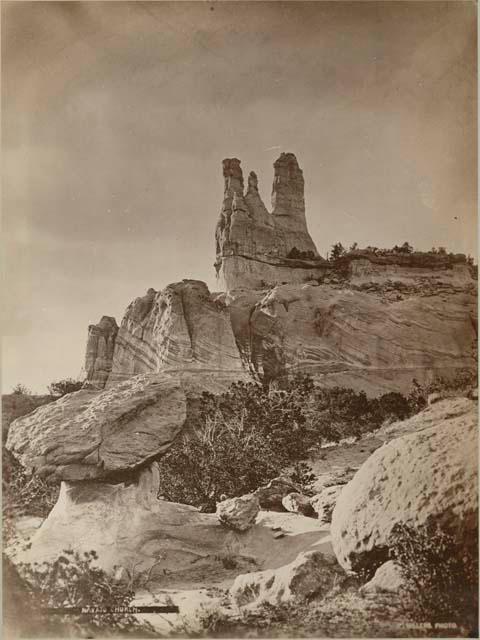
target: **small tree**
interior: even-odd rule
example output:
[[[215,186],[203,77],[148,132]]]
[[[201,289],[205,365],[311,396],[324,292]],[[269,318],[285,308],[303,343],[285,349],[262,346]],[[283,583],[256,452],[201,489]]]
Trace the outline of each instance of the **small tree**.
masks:
[[[20,383],[19,383],[13,387],[12,393],[16,395],[31,395],[31,390],[26,387],[26,386]]]
[[[67,394],[77,391],[81,389],[83,385],[82,381],[75,380],[71,378],[67,378],[56,382],[52,382],[48,387],[48,389],[51,395],[57,397],[61,397]]]
[[[346,252],[343,246],[340,242],[338,242],[333,245],[332,246],[330,254],[330,261],[334,261],[345,255]]]
[[[350,246],[349,250],[350,252],[355,251],[358,249],[358,244],[359,243],[355,242]]]
[[[398,252],[401,253],[406,254],[410,254],[414,251],[413,246],[408,243],[409,242],[405,242],[398,248]]]

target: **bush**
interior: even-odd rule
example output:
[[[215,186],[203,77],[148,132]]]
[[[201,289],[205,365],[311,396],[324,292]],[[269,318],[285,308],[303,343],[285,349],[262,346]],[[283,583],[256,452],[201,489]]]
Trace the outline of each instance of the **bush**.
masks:
[[[65,549],[63,554],[52,563],[19,564],[16,568],[10,567],[9,573],[10,581],[15,583],[17,589],[28,595],[30,611],[28,615],[33,617],[37,626],[50,631],[67,631],[74,635],[105,631],[109,632],[121,630],[131,632],[139,629],[150,630],[142,624],[129,612],[120,609],[130,607],[135,594],[130,585],[115,579],[94,564],[97,557],[95,550],[82,554]],[[51,615],[46,609],[62,607],[89,607],[97,610],[88,612]]]
[[[439,376],[429,383],[424,385],[419,384],[417,380],[413,379],[412,384],[412,388],[409,394],[408,399],[412,414],[417,413],[427,406],[429,394],[438,393],[444,397],[450,397],[464,394],[478,387],[478,375],[477,371],[467,370],[461,370],[451,379]]]
[[[458,544],[458,539],[435,525],[429,525],[419,530],[406,525],[397,525],[389,538],[390,554],[400,566],[404,575],[408,609],[412,610],[415,619],[435,623],[455,622],[459,627],[466,627],[469,632],[478,632],[478,537],[468,532],[464,544]]]
[[[13,387],[12,392],[13,394],[18,395],[31,395],[31,390],[30,390],[24,385],[20,383],[19,383]]]
[[[3,457],[3,508],[4,512],[20,515],[26,514],[35,516],[46,517],[57,501],[59,490],[59,484],[49,484],[37,476],[30,474],[8,450],[4,450]]]
[[[59,398],[67,394],[77,391],[81,389],[83,385],[82,381],[75,380],[71,378],[70,378],[52,382],[48,387],[50,394],[56,398]]]
[[[298,375],[278,386],[263,387],[254,383],[235,383],[224,394],[216,395],[204,393],[198,407],[198,420],[194,427],[180,438],[160,461],[160,483],[162,496],[170,500],[194,505],[213,512],[217,501],[251,492],[288,469],[294,481],[302,485],[307,494],[313,477],[306,462],[312,450],[321,445],[325,440],[336,441],[346,437],[359,437],[364,433],[379,428],[386,418],[407,416],[408,402],[401,394],[388,394],[377,400],[371,400],[365,394],[342,388],[326,389],[316,388],[310,376]]]

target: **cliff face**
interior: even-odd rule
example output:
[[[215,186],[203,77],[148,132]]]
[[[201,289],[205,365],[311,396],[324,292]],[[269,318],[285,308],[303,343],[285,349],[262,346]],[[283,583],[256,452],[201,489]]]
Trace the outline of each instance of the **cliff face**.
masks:
[[[242,373],[242,367],[225,304],[211,295],[205,283],[193,280],[186,280],[170,285],[160,292],[150,289],[144,297],[138,298],[128,306],[118,332],[109,382],[121,380],[141,373],[158,372],[167,369],[180,369],[185,370],[198,369]]]
[[[89,327],[86,361],[87,380],[101,387],[144,373],[201,370],[205,376],[216,375],[226,379],[272,379],[293,371],[308,371],[324,385],[338,385],[366,390],[371,396],[390,391],[409,391],[413,377],[422,383],[436,375],[453,376],[459,371],[476,367],[476,283],[464,261],[425,254],[374,254],[356,251],[333,264],[320,259],[306,228],[303,175],[293,154],[282,154],[276,164],[272,199],[273,211],[269,213],[260,198],[256,174],[250,173],[246,194],[239,159],[224,160],[225,193],[221,215],[216,227],[217,269],[225,282],[224,293],[211,294],[204,282],[188,280],[172,284],[161,291],[150,290],[128,306],[119,330],[113,318],[104,317],[99,325]]]
[[[476,290],[467,270],[448,270],[429,277],[424,273],[422,277],[396,272],[397,280],[382,279],[378,272],[374,281],[357,275],[347,282],[323,284],[281,285],[270,290],[239,290],[224,294],[211,294],[205,284],[198,281],[187,281],[170,285],[160,292],[149,291],[145,297],[136,299],[128,308],[117,335],[109,384],[141,373],[175,370],[202,370],[230,376],[234,379],[244,378],[247,374],[259,379],[271,379],[295,371],[309,372],[326,386],[340,385],[365,390],[372,396],[392,390],[408,391],[414,377],[419,381],[429,380],[435,375],[454,376],[458,371],[475,367],[476,339]]]
[[[272,191],[272,213],[268,212],[259,194],[257,177],[254,171],[250,173],[246,192],[244,192],[244,182],[239,160],[235,158],[223,160],[223,173],[225,184],[223,204],[216,228],[216,267],[222,289],[254,288],[281,283],[301,283],[323,275],[325,261],[320,257],[307,229],[305,211],[303,174],[294,155],[290,153],[282,153],[274,165],[274,179]]]

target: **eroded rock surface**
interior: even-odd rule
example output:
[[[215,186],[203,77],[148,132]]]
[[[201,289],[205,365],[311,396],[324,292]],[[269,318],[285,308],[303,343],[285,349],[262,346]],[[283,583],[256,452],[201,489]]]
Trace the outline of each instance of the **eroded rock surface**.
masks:
[[[133,301],[127,309],[117,336],[110,379],[110,384],[141,373],[155,373],[168,369],[198,370],[203,369],[218,372],[232,372],[241,378],[243,371],[242,364],[230,323],[230,315],[223,300],[211,294],[205,283],[193,279],[169,285],[161,291],[149,290],[146,295]]]
[[[476,326],[474,321],[476,296],[469,283],[462,289],[460,280],[453,281],[437,294],[407,296],[400,300],[388,301],[379,293],[329,285],[281,285],[269,290],[239,290],[225,294],[211,294],[204,283],[189,280],[169,286],[164,290],[135,301],[128,309],[117,336],[109,385],[142,372],[202,370],[237,379],[274,379],[296,371],[308,372],[326,386],[344,386],[364,391],[373,396],[392,391],[409,392],[414,377],[421,383],[428,382],[435,376],[452,377],[460,370],[474,369],[476,360]]]
[[[314,496],[310,499],[310,505],[321,523],[327,523],[331,522],[332,513],[339,496],[341,493],[345,485],[334,485],[332,486],[326,487],[319,493]]]
[[[294,599],[305,600],[311,597],[322,597],[337,583],[346,576],[333,558],[318,551],[300,553],[294,561],[275,570],[269,570],[244,574],[237,577],[230,590],[230,594],[238,606],[255,606],[265,602],[275,605]]]
[[[260,509],[258,498],[253,494],[248,494],[243,496],[231,498],[218,503],[216,510],[216,514],[221,524],[236,531],[243,532],[249,529],[254,525]]]
[[[84,367],[86,378],[90,385],[102,388],[105,386],[111,371],[118,328],[115,318],[108,316],[103,316],[98,324],[94,325],[89,325]]]
[[[187,394],[179,380],[165,374],[154,376],[138,376],[101,392],[86,388],[65,396],[13,422],[10,427],[7,446],[26,468],[34,468],[40,476],[68,480],[104,479],[113,473],[131,470],[167,451],[183,428],[187,418]]]
[[[462,397],[458,402],[450,399],[438,402],[411,419],[399,424],[406,430],[418,431],[392,440],[374,452],[362,466],[350,483],[344,487],[333,512],[331,528],[332,543],[339,562],[347,570],[355,570],[375,566],[388,559],[388,539],[395,525],[405,524],[415,528],[436,523],[457,538],[459,544],[464,544],[477,528],[478,512],[478,478],[477,403]]]
[[[282,504],[285,509],[290,512],[296,513],[300,513],[306,516],[310,517],[314,517],[314,511],[310,503],[310,499],[306,496],[297,492],[293,492],[286,495],[282,500]]]

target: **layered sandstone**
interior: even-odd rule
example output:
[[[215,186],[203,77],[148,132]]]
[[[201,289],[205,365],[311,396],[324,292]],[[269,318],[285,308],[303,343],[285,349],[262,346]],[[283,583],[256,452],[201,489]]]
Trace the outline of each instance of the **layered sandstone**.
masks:
[[[192,279],[169,285],[160,292],[150,288],[146,295],[135,300],[128,306],[117,336],[112,365],[112,371],[109,381],[114,382],[142,373],[153,373],[169,369],[194,370],[202,369],[225,373],[236,372],[241,377],[242,365],[230,324],[229,313],[223,302],[211,295],[205,283]]]
[[[239,159],[234,158],[223,160],[223,173],[225,184],[223,204],[216,229],[216,269],[223,289],[254,288],[285,282],[300,283],[323,276],[325,260],[321,259],[307,229],[305,211],[303,174],[293,153],[283,152],[274,165],[274,179],[272,191],[272,213],[268,212],[259,194],[257,177],[254,172],[250,172],[246,193]]]
[[[278,378],[295,371],[310,372],[322,385],[351,387],[375,395],[394,390],[404,392],[410,389],[413,377],[424,383],[436,376],[453,377],[458,371],[475,368],[476,340],[476,290],[467,270],[458,269],[417,276],[404,267],[394,282],[378,273],[375,280],[358,273],[343,283],[291,285],[281,285],[269,290],[238,290],[223,294],[212,294],[203,282],[187,281],[170,285],[160,292],[150,292],[130,305],[117,335],[111,372],[107,382],[112,384],[140,373],[168,371],[200,371],[232,380],[252,378],[266,380]]]

